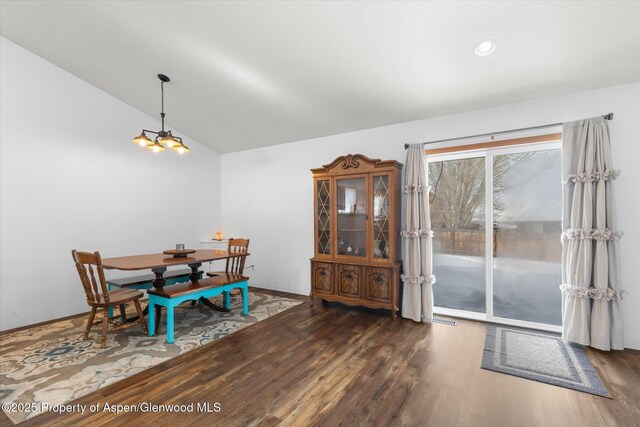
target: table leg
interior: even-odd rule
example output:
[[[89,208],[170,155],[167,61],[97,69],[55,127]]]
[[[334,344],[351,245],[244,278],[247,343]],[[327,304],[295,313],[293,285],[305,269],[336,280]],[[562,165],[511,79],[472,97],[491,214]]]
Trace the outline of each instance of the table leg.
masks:
[[[145,317],[148,315],[149,309],[149,304],[147,304],[142,310],[142,314],[144,318]],[[130,323],[138,321],[139,317],[137,315],[131,318],[127,318],[127,323]]]
[[[210,301],[208,298],[200,297],[199,301],[204,305],[214,310],[222,312],[230,312],[231,310],[224,307],[219,306]]]
[[[203,297],[200,297],[199,301],[204,305],[214,310],[222,312],[230,312],[230,309],[225,308],[213,303],[208,299]],[[201,267],[202,263],[191,263],[187,265],[191,268],[192,272],[189,277],[191,281],[196,281],[200,279],[202,273],[197,270]]]
[[[153,286],[158,289],[163,287],[165,284],[165,280],[162,275],[166,272],[167,268],[165,267],[159,267],[157,268],[152,268],[152,272],[155,273],[156,278],[153,282]]]
[[[187,265],[191,268],[192,272],[189,278],[192,281],[196,281],[201,277],[201,273],[199,271],[200,266],[201,268],[202,263],[191,263]]]

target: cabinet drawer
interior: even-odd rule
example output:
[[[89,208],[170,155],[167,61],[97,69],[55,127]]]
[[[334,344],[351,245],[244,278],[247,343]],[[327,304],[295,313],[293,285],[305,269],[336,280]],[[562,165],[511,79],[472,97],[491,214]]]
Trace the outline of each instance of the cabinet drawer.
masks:
[[[329,263],[324,263],[312,262],[312,285],[314,292],[319,293],[332,294],[333,292],[332,279],[333,265]]]
[[[336,277],[337,293],[344,296],[355,298],[359,298],[362,294],[361,290],[362,276],[362,269],[360,266],[339,264],[337,267]]]
[[[366,294],[366,298],[373,301],[386,302],[391,302],[395,284],[393,282],[393,274],[392,269],[387,268],[369,267],[368,266],[366,276],[366,283],[365,288]]]

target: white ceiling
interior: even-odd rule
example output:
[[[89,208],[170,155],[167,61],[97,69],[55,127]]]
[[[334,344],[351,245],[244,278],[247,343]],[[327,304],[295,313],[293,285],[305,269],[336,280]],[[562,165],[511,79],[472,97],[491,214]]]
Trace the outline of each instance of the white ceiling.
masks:
[[[163,72],[173,79],[165,88],[168,125],[222,153],[351,131],[560,93],[640,80],[640,2],[219,2],[157,1],[114,2],[106,1],[1,1],[0,34],[155,118],[159,115],[159,82],[155,75]],[[478,57],[473,54],[474,44],[489,37],[500,43],[492,56]],[[131,129],[132,137],[140,129]]]

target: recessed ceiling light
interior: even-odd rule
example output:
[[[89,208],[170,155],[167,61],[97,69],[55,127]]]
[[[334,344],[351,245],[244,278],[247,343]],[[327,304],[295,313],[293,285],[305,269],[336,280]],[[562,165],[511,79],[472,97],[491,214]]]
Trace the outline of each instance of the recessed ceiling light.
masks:
[[[495,51],[498,42],[492,39],[487,39],[476,44],[474,51],[476,55],[481,56],[485,56],[489,55]]]

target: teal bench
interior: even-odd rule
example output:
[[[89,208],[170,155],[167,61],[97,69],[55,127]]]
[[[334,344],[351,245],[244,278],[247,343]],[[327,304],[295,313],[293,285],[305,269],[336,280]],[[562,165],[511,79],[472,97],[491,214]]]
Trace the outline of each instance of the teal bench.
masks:
[[[147,290],[153,288],[153,281],[156,277],[154,273],[134,276],[107,280],[107,285],[109,290],[129,288],[130,289]],[[189,281],[189,275],[193,273],[190,268],[182,268],[179,269],[168,271],[164,273],[165,285],[172,285]],[[113,318],[113,308],[109,307],[109,318]],[[201,279],[203,273],[199,271]],[[145,308],[145,315],[147,311],[147,308]],[[121,319],[124,323],[124,318]]]
[[[243,303],[243,314],[248,316],[248,277],[237,274],[225,274],[191,282],[178,284],[158,289],[154,288],[148,290],[149,299],[148,312],[148,332],[149,336],[155,335],[156,321],[156,305],[165,307],[167,312],[167,343],[174,343],[174,308],[183,302],[191,300],[196,300],[200,298],[209,298],[224,294],[224,307],[229,309],[230,303],[230,291],[234,289],[239,289],[242,291]]]

